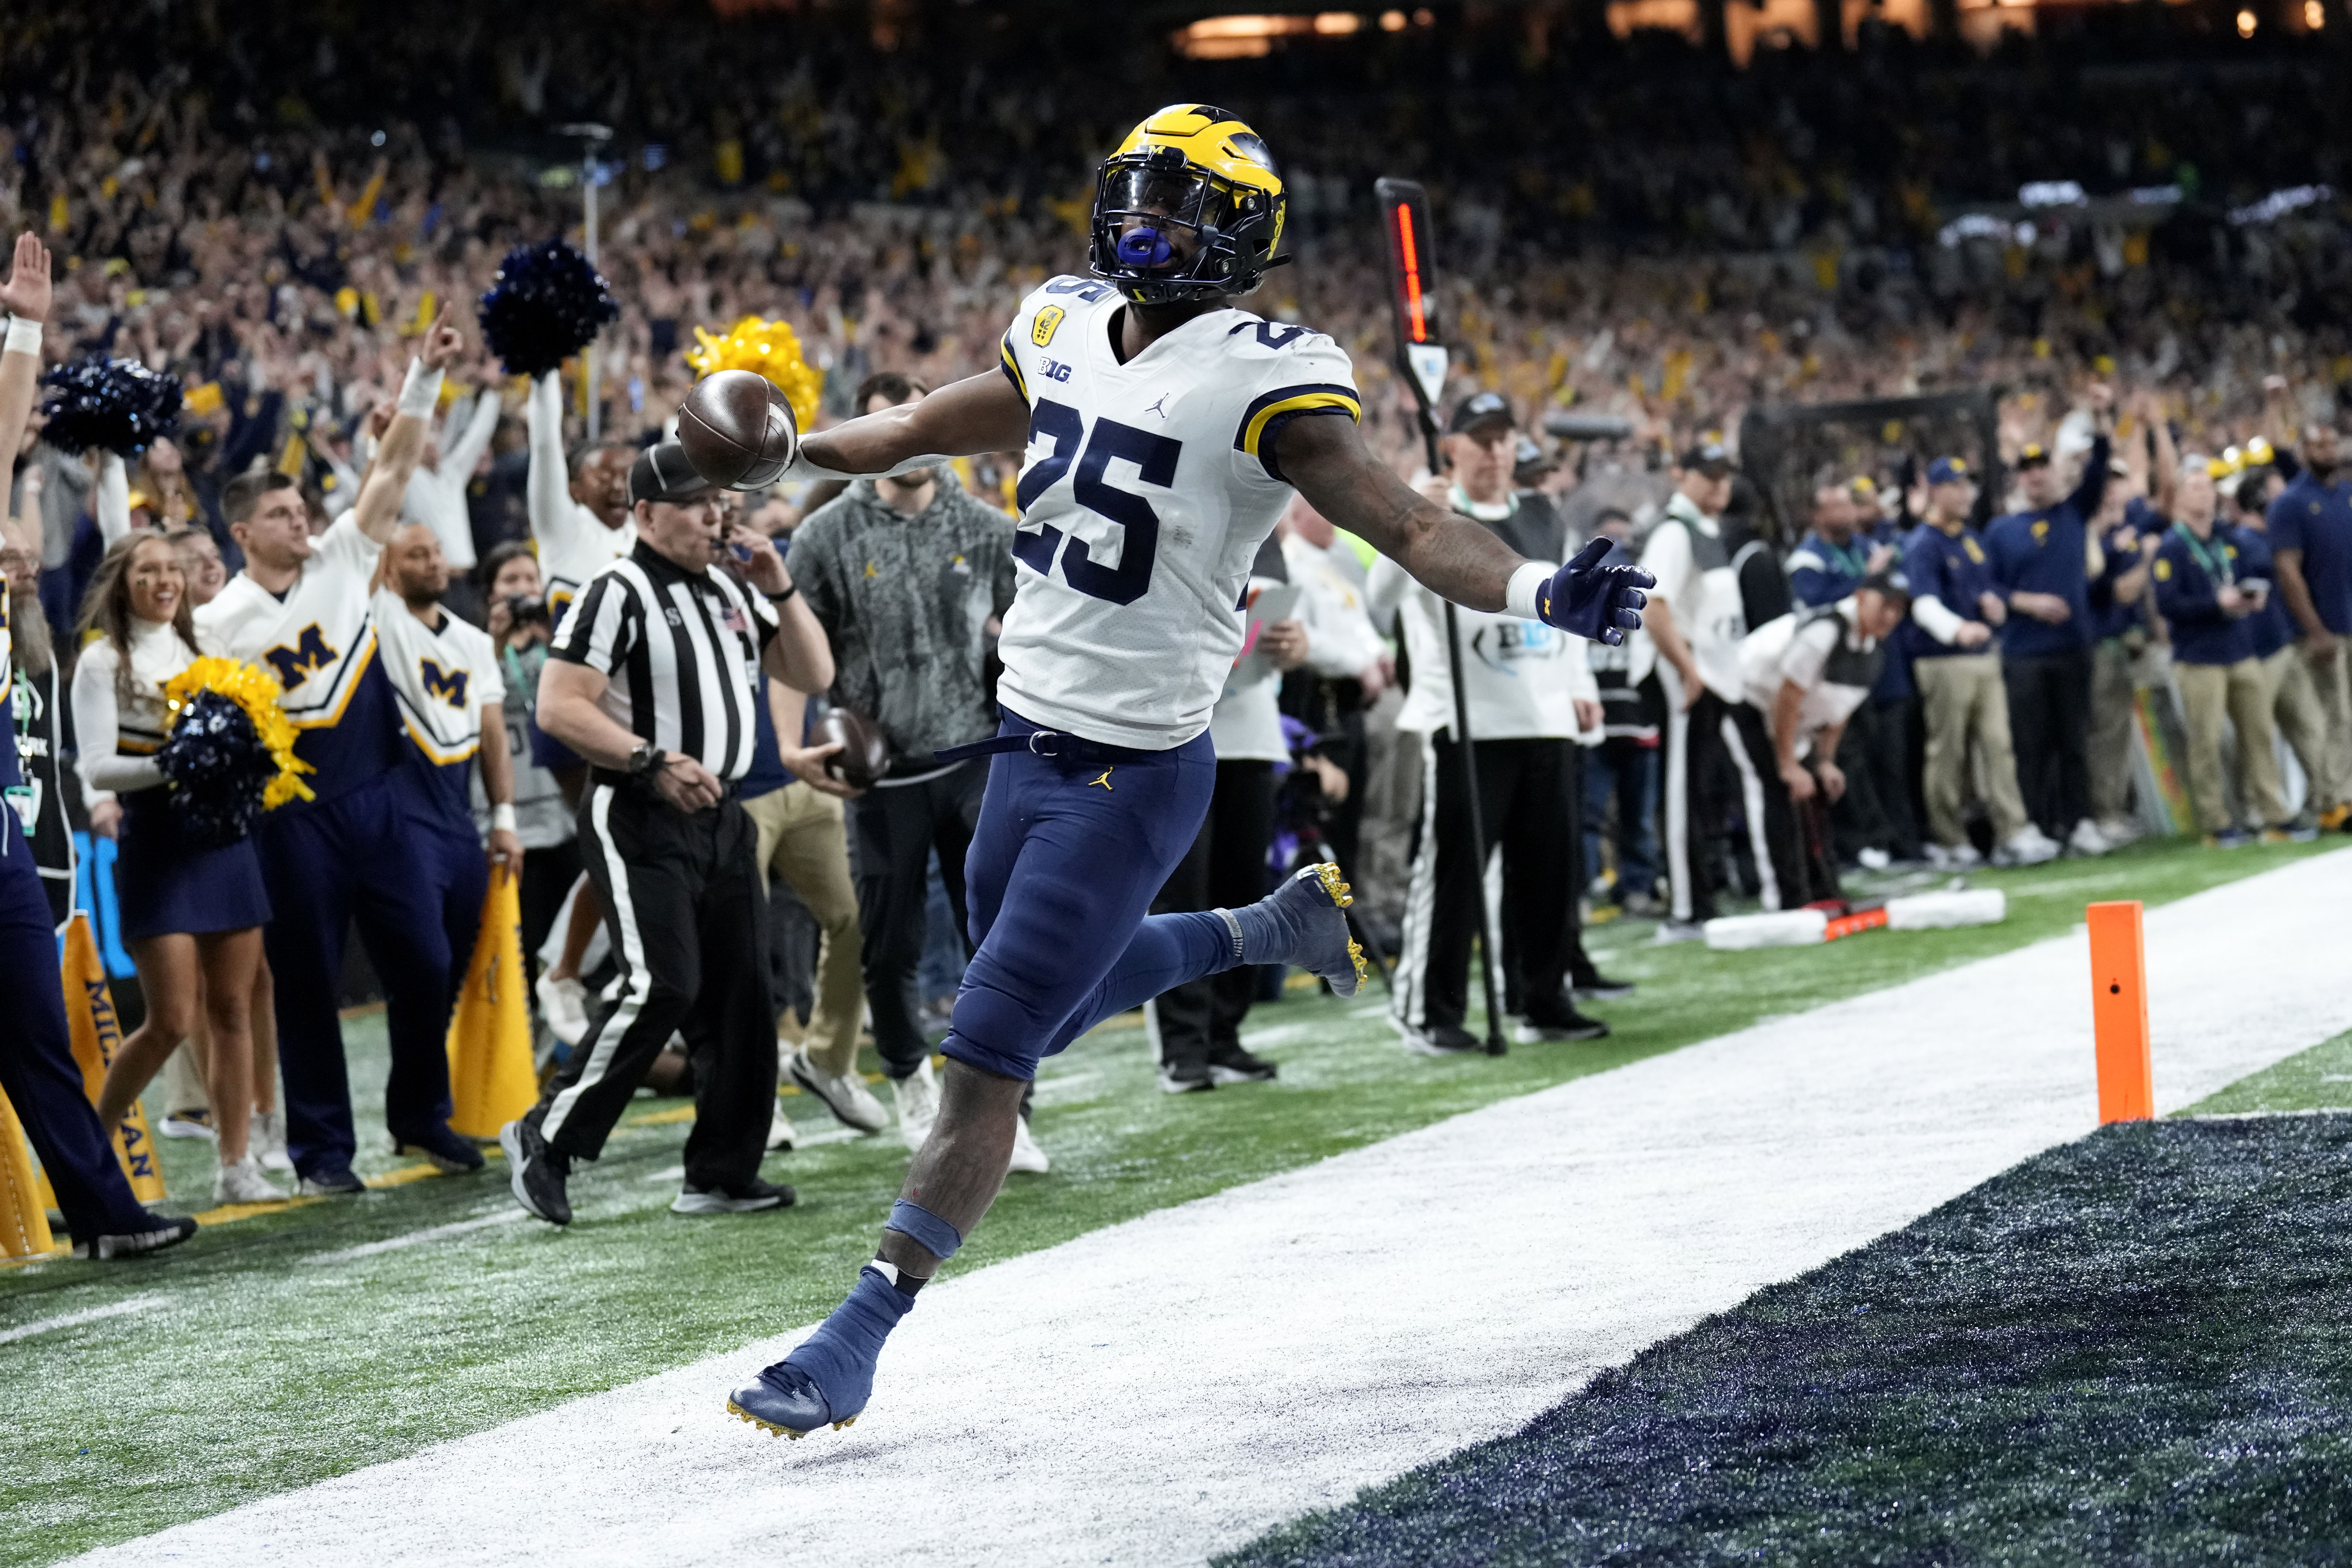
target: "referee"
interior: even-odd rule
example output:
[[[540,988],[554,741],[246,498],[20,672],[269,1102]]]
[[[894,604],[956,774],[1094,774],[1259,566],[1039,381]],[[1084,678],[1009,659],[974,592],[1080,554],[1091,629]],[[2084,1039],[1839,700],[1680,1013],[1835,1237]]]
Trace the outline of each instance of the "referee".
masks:
[[[671,1207],[681,1214],[735,1213],[788,1205],[795,1194],[758,1176],[776,1089],[775,1011],[767,984],[767,906],[756,863],[756,827],[738,799],[738,784],[752,765],[761,671],[799,690],[824,690],[835,676],[827,643],[768,538],[732,517],[728,497],[698,478],[674,440],[639,454],[628,476],[636,541],[632,552],[590,576],[565,616],[540,679],[539,724],[592,765],[578,819],[583,862],[604,908],[620,980],[538,1107],[500,1132],[516,1198],[530,1214],[561,1226],[572,1220],[565,1185],[572,1159],[594,1160],[650,1065],[675,1031],[684,1034],[695,1068],[697,1118],[685,1149],[685,1188]]]

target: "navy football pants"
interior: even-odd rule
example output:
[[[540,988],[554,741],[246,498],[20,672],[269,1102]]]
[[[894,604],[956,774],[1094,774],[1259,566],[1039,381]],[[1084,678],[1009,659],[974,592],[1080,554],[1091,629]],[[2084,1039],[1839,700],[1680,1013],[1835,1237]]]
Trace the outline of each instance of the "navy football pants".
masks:
[[[50,1181],[68,1229],[77,1242],[149,1230],[154,1223],[133,1195],[85,1090],[82,1074],[72,1056],[60,977],[59,952],[47,896],[14,810],[0,807],[0,976],[4,976],[7,1026],[0,1029],[0,1082]]]
[[[1214,913],[1175,913],[1145,918],[1148,908],[1196,837],[1217,776],[1213,748],[1205,732],[1181,747],[1108,764],[1014,752],[993,756],[966,870],[971,937],[976,950],[957,997],[944,1055],[998,1076],[1030,1080],[1041,1058],[1058,1053],[1087,1028],[1183,983],[1236,963],[1229,926]],[[1026,734],[1042,728],[1006,711],[1001,734]]]
[[[447,822],[397,770],[328,801],[268,816],[256,837],[274,913],[264,937],[274,978],[289,1154],[299,1173],[310,1176],[349,1165],[357,1149],[339,1012],[345,936],[353,921],[384,992],[392,1065],[385,1092],[385,1121],[395,1139],[410,1138],[446,1121],[451,1109],[445,1043],[452,1008],[470,958],[487,882],[486,860],[471,825]]]

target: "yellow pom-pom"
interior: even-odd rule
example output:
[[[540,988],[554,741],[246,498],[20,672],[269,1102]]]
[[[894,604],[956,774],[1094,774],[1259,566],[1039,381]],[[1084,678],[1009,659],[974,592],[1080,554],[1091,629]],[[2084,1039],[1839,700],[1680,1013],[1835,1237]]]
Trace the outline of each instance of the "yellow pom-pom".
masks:
[[[738,320],[723,337],[698,326],[694,331],[698,344],[683,355],[700,378],[730,369],[751,370],[762,375],[785,394],[799,429],[805,432],[814,427],[824,384],[824,374],[807,363],[793,326],[787,321],[771,321],[752,314]]]

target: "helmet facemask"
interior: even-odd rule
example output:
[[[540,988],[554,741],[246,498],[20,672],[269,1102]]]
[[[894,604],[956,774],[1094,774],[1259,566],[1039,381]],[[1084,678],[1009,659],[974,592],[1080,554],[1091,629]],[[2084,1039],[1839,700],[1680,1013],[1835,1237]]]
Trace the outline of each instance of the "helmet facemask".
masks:
[[[1140,303],[1168,303],[1244,294],[1255,289],[1273,259],[1270,251],[1280,232],[1282,199],[1274,193],[1233,184],[1189,161],[1179,147],[1164,146],[1111,157],[1099,172],[1091,226],[1090,268],[1095,274],[1114,283],[1124,297]]]

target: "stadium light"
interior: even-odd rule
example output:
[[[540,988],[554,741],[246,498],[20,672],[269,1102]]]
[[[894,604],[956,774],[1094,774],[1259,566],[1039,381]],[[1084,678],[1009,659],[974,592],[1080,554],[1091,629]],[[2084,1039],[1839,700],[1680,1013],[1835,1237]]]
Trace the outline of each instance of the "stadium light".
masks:
[[[2251,38],[2257,29],[2258,19],[2254,12],[2250,8],[2239,10],[2236,16],[2236,26],[2241,38]]]

